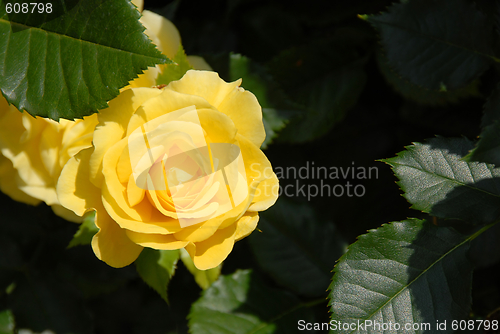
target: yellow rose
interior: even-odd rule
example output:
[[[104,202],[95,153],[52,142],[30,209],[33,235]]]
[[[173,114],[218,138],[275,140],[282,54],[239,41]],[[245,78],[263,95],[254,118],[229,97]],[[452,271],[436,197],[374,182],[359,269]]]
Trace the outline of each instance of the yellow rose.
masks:
[[[38,205],[41,201],[34,198],[28,195],[21,190],[18,186],[19,176],[11,161],[5,157],[0,153],[0,191],[8,195],[14,200],[28,204],[33,205]]]
[[[253,94],[239,87],[241,80],[227,84],[214,72],[189,70],[181,80],[172,82],[164,88],[134,88],[126,90],[109,103],[109,108],[101,111],[94,136],[93,148],[82,151],[68,162],[62,171],[57,190],[61,204],[81,216],[88,210],[96,210],[96,224],[100,229],[92,241],[92,247],[99,258],[114,267],[126,266],[135,260],[144,247],[166,250],[186,248],[197,268],[202,270],[216,267],[229,255],[235,242],[251,233],[258,223],[258,213],[274,204],[277,198],[278,180],[260,147],[265,138],[261,107]]]
[[[81,217],[76,217],[74,213],[60,206],[56,192],[56,184],[63,166],[68,160],[82,149],[91,146],[93,131],[97,122],[97,115],[87,117],[83,120],[71,121],[61,119],[59,123],[52,120],[40,117],[33,117],[26,112],[21,113],[13,106],[9,106],[4,98],[0,96],[0,190],[16,200],[35,205],[43,201],[53,209],[55,213],[68,220],[76,222],[81,221]]]

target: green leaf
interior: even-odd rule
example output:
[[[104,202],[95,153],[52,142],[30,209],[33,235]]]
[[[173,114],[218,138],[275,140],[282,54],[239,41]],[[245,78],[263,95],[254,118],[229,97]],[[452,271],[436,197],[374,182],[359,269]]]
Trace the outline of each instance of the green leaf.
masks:
[[[486,19],[485,15],[476,9],[473,3],[465,0],[450,0],[446,1],[432,0],[423,0],[419,1],[405,1],[401,3],[397,3],[388,8],[388,12],[373,16],[363,16],[379,31],[381,39],[389,64],[393,68],[403,77],[413,83],[435,91],[461,88],[468,85],[486,70],[495,58],[491,49],[493,28],[491,22]]]
[[[162,72],[157,76],[156,83],[158,85],[168,85],[171,81],[175,81],[181,79],[187,71],[193,69],[193,68],[189,62],[182,46],[180,44],[178,51],[173,59],[173,64],[166,65],[162,68]]]
[[[57,120],[61,118],[73,119],[88,115],[107,107],[107,102],[119,94],[119,90],[149,66],[153,66],[158,63],[169,63],[168,59],[159,52],[143,32],[144,28],[138,21],[140,14],[132,3],[126,0],[90,0],[86,1],[62,0],[51,2],[53,11],[51,14],[7,14],[6,9],[6,1],[0,0],[0,89],[8,101],[20,110],[27,110],[31,115],[47,117]],[[23,3],[20,0],[10,2]]]
[[[481,127],[484,128],[492,124],[496,121],[500,121],[500,82],[492,92],[488,98],[484,106],[484,113],[481,122]]]
[[[283,291],[268,286],[256,275],[248,270],[240,270],[229,276],[222,276],[209,288],[203,292],[201,298],[193,304],[189,316],[190,334],[213,333],[242,334],[257,333],[261,334],[268,333],[296,333],[299,320],[311,321],[311,314],[305,304],[301,304],[297,298]]]
[[[500,224],[496,224],[487,233],[483,233],[473,240],[472,240],[469,253],[469,258],[476,268],[482,268],[490,266],[500,261],[500,243],[498,242],[500,239]]]
[[[273,139],[277,137],[279,131],[285,127],[288,122],[288,119],[280,115],[278,110],[274,108],[262,108],[263,118],[262,118],[266,134],[266,138],[263,143],[261,148],[266,149],[268,145],[272,143]]]
[[[156,250],[148,248],[144,248],[137,260],[135,262],[137,271],[143,280],[151,287],[160,294],[163,299],[168,303],[167,292],[167,287],[175,271],[177,262],[179,258],[179,250]]]
[[[93,237],[99,230],[95,224],[95,211],[86,215],[77,232],[76,232],[68,246],[70,248],[80,245],[89,245],[91,242]]]
[[[375,327],[361,328],[355,326],[347,330],[342,327],[334,328],[333,333],[368,333],[395,332],[421,333],[428,332],[451,333],[451,321],[467,318],[471,303],[472,266],[467,259],[466,254],[471,237],[465,238],[453,229],[433,226],[430,222],[414,219],[388,224],[359,237],[357,242],[351,245],[334,269],[335,273],[330,288],[330,303],[333,321],[349,324],[359,322],[365,325],[367,320],[381,324],[400,324],[401,330],[385,331],[379,330]],[[405,324],[429,324],[429,328],[425,330],[405,331]],[[448,323],[447,330],[439,331],[436,327],[437,321]]]
[[[469,223],[490,224],[500,216],[500,169],[488,164],[475,162],[467,162],[462,159],[474,146],[467,138],[445,138],[439,137],[428,140],[424,143],[415,143],[399,153],[393,158],[382,160],[392,166],[393,171],[399,179],[398,184],[404,192],[404,197],[412,204],[412,208],[443,218],[459,219]]]
[[[9,310],[2,310],[4,311],[0,311],[0,334],[14,334],[14,330],[15,326],[14,318],[11,311]]]
[[[283,93],[265,72],[263,68],[259,66],[248,58],[239,54],[230,54],[229,59],[229,80],[234,81],[241,78],[243,87],[253,93],[257,98],[260,104],[263,108],[263,121],[266,133],[266,138],[262,145],[264,149],[268,146],[277,135],[278,132],[285,127],[287,120],[281,113],[279,108],[286,104],[287,98]]]
[[[490,163],[500,166],[500,139],[499,132],[500,124],[499,126],[500,118],[500,83],[492,92],[484,106],[484,113],[481,121],[482,131],[478,138],[480,138],[475,147],[465,158],[466,161],[474,161]]]
[[[196,268],[191,258],[188,253],[185,249],[180,249],[180,258],[186,267],[193,276],[196,282],[202,289],[206,289],[214,282],[219,278],[221,271],[222,267],[222,263],[218,266],[214,268],[206,270],[200,270]]]
[[[464,159],[468,161],[472,161],[483,162],[493,164],[500,166],[500,125],[499,121],[495,121],[494,123],[485,127],[481,133],[479,137],[480,138],[476,146]]]
[[[406,98],[414,101],[420,104],[433,106],[446,105],[452,103],[458,103],[461,99],[480,95],[478,90],[479,80],[474,81],[468,85],[454,90],[449,89],[444,91],[432,90],[417,85],[403,78],[395,71],[389,65],[385,56],[379,48],[376,53],[376,58],[379,69],[384,76],[386,80],[394,89],[397,92]]]
[[[340,237],[333,224],[319,221],[311,207],[304,204],[293,203],[282,198],[268,211],[261,213],[261,221],[258,227],[263,231],[259,233],[253,233],[249,239],[251,247],[261,267],[267,272],[280,284],[299,294],[312,297],[325,295],[331,278],[331,268],[335,265],[335,261],[343,254],[346,245]]]
[[[343,120],[347,113],[357,102],[366,82],[366,75],[363,68],[358,64],[354,64],[334,71],[319,79],[312,82],[298,94],[299,97],[307,107],[306,114],[287,127],[283,136],[285,140],[292,142],[308,141],[320,136],[324,135],[336,124]]]

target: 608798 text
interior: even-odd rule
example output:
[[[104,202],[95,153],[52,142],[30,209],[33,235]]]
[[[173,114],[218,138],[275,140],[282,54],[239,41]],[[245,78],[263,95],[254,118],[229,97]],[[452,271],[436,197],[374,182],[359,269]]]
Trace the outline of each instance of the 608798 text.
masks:
[[[52,3],[6,3],[5,9],[7,14],[14,13],[16,14],[21,13],[27,14],[28,13],[40,13],[38,14],[47,13],[52,13]]]

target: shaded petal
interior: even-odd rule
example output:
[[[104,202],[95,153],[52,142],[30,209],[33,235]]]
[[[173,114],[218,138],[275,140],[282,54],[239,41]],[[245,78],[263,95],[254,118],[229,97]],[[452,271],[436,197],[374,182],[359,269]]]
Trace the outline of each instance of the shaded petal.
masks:
[[[237,134],[237,138],[243,157],[245,168],[246,176],[249,184],[256,180],[259,181],[252,203],[248,210],[251,211],[261,211],[266,209],[275,203],[278,197],[278,180],[269,161],[263,152],[246,138]]]
[[[73,211],[76,215],[81,216],[86,212],[92,209],[102,207],[101,197],[101,193],[100,189],[96,187],[89,181],[90,169],[89,164],[90,158],[93,152],[93,148],[89,148],[79,152],[78,154],[70,159],[65,166],[62,171],[57,184],[57,194],[60,204],[68,209]]]
[[[57,178],[60,172],[61,167],[59,163],[59,153],[61,146],[63,133],[64,131],[64,126],[54,121],[50,122],[48,120],[47,126],[44,130],[42,135],[40,139],[39,148],[39,153],[46,171],[47,171],[49,176]],[[62,120],[63,122],[66,120]]]
[[[95,222],[100,231],[96,234],[95,234],[92,240],[92,247],[97,257],[111,266],[116,268],[120,268],[128,265],[135,261],[141,252],[143,247],[132,242],[128,237],[125,230],[119,227],[104,210],[97,210],[96,215]]]
[[[275,204],[278,198],[279,192],[279,181],[274,172],[272,177],[263,181],[258,185],[252,204],[249,206],[248,211],[254,212],[267,210],[270,207]]]
[[[144,198],[145,194],[145,190],[137,186],[133,175],[131,173],[130,175],[127,187],[127,197],[129,204],[131,207],[136,205],[140,203]]]
[[[91,147],[95,128],[98,123],[98,115],[97,113],[90,116],[87,116],[82,119],[79,119],[73,122],[61,119],[60,122],[66,123],[66,128],[63,134],[62,141],[62,145],[59,152],[59,161],[61,169],[62,169],[67,161],[83,149]]]
[[[243,238],[247,236],[252,233],[255,229],[259,220],[259,215],[255,212],[248,212],[240,218],[237,223],[237,227],[235,237],[235,241],[241,240]]]
[[[51,208],[56,215],[63,218],[68,221],[76,223],[80,223],[83,221],[83,217],[77,215],[72,211],[68,209],[67,209],[60,205],[55,204],[51,206]]]
[[[163,54],[170,58],[174,58],[179,48],[181,40],[179,32],[173,23],[162,16],[147,10],[143,10],[140,20],[145,27],[146,28],[145,33],[153,42]]]
[[[148,247],[156,249],[168,250],[172,250],[184,248],[188,243],[188,241],[180,241],[176,239],[173,235],[149,234],[138,233],[133,231],[127,230],[127,236],[135,243],[144,247]]]
[[[123,91],[130,88],[138,88],[143,87],[151,88],[155,86],[156,86],[156,80],[160,72],[160,68],[157,66],[153,66],[155,67],[148,67],[143,73],[138,75],[138,77],[129,82],[129,85],[122,88],[120,91]]]
[[[42,200],[48,205],[50,206],[55,204],[59,204],[56,191],[54,185],[44,186],[32,186],[28,184],[26,185],[18,186],[22,191],[31,196]]]
[[[197,56],[187,56],[188,61],[195,70],[200,70],[213,71],[212,67],[207,63],[203,57]]]
[[[0,155],[0,190],[15,200],[21,202],[32,205],[38,205],[41,201],[32,197],[28,195],[19,188],[19,182],[22,182],[12,164],[12,162],[1,154]]]
[[[0,95],[0,148],[8,158],[9,157],[19,153],[23,143],[27,140],[37,137],[46,125],[46,124],[43,120],[39,122],[33,117],[26,113],[22,113],[15,108],[12,104],[10,107],[4,97]],[[4,152],[8,150],[8,154]]]
[[[39,147],[36,145],[28,145],[24,150],[13,156],[4,155],[12,161],[13,165],[22,181],[22,185],[30,185],[36,187],[55,187],[55,180],[49,176],[43,165],[40,155]],[[40,199],[45,201],[44,197]]]
[[[263,152],[255,145],[251,142],[245,137],[237,134],[236,138],[242,154],[245,167],[245,171],[247,179],[249,184],[254,180],[264,180],[268,178],[271,178],[274,173],[271,165],[269,161]]]
[[[225,260],[231,251],[234,245],[237,224],[233,224],[225,229],[218,230],[212,237],[204,241],[193,244],[188,244],[185,248],[191,256],[196,267],[201,270],[205,270],[213,268],[219,265],[224,260]]]
[[[142,0],[132,0],[132,3],[136,6],[140,13],[141,12],[142,12],[144,5],[144,1]]]

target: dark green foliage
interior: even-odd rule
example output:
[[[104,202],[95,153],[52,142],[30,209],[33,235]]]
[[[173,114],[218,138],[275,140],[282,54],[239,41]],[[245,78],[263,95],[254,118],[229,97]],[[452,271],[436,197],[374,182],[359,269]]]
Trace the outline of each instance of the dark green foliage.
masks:
[[[220,277],[210,288],[203,292],[202,296],[192,307],[189,317],[190,329],[193,334],[206,333],[236,333],[240,334],[253,333],[280,333],[295,332],[298,320],[313,321],[312,315],[306,304],[301,304],[297,298],[286,292],[269,287],[255,274],[250,271],[238,271],[232,275]]]
[[[73,119],[88,115],[107,107],[107,102],[119,94],[119,89],[149,66],[159,63],[166,63],[170,61],[158,51],[143,32],[144,28],[137,20],[140,16],[134,5],[126,0],[91,0],[87,1],[65,0],[52,2],[53,12],[48,15],[35,13],[21,14],[7,13],[6,5],[7,1],[1,0],[0,7],[0,88],[4,96],[20,110],[26,110],[34,116],[50,117],[56,121],[60,118]]]
[[[391,5],[387,12],[379,15],[365,17],[379,32],[386,56],[390,65],[405,78],[416,85],[423,86],[428,89],[439,90],[457,89],[466,86],[484,72],[493,61],[497,61],[493,54],[492,42],[493,38],[493,26],[486,18],[484,14],[476,9],[473,3],[466,0],[423,0],[419,1],[405,1]]]
[[[499,131],[500,127],[499,123],[500,119],[500,86],[497,86],[493,91],[487,100],[484,107],[484,113],[481,124],[483,129],[479,137],[480,138],[475,147],[466,158],[468,161],[478,161],[495,164],[495,165],[500,166],[500,140]]]
[[[394,158],[382,160],[390,165],[399,180],[398,184],[404,192],[405,198],[412,204],[412,208],[426,212],[438,217],[458,219],[472,223],[486,224],[494,222],[500,215],[500,169],[488,164],[475,162],[467,162],[462,159],[473,147],[473,143],[464,138],[456,139],[450,139],[438,137],[423,143],[416,143],[400,153]]]
[[[137,270],[142,279],[151,287],[168,303],[167,291],[167,287],[171,279],[175,272],[177,262],[179,258],[179,251],[177,250],[168,251],[164,250],[157,250],[146,248],[141,253],[139,257],[135,262]]]
[[[272,276],[277,282],[299,294],[312,297],[320,297],[325,295],[331,278],[330,270],[343,252],[345,244],[334,226],[331,222],[320,222],[308,205],[300,205],[281,199],[276,205],[263,214],[260,224],[261,233],[254,233],[250,238],[250,244],[260,266]]]
[[[355,323],[369,321],[381,323],[399,323],[402,332],[407,324],[419,324],[429,323],[431,327],[426,331],[413,331],[413,333],[437,331],[436,322],[459,320],[467,317],[471,303],[472,266],[467,259],[468,240],[452,229],[436,227],[429,222],[415,219],[388,224],[359,237],[357,242],[351,245],[345,255],[341,257],[335,268],[335,274],[331,286],[330,303],[333,320],[344,323]],[[359,328],[346,330],[342,327],[333,333],[379,333],[376,327]],[[454,332],[449,327],[446,333]]]
[[[159,75],[156,81],[156,84],[159,85],[167,84],[172,81],[178,80],[183,77],[186,72],[192,68],[188,61],[187,57],[184,51],[180,45],[178,52],[172,60],[176,63],[167,65]]]

